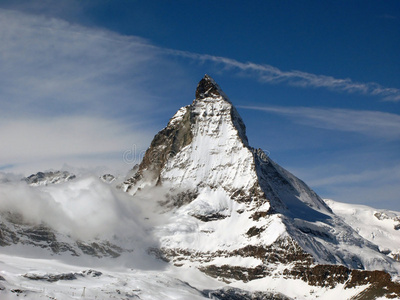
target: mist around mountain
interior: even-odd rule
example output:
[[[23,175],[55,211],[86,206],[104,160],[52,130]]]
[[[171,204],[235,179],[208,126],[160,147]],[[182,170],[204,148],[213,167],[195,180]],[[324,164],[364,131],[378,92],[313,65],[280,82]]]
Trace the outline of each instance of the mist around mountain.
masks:
[[[125,176],[78,174],[62,171],[39,172],[24,178],[2,174],[0,187],[0,296],[5,299],[18,299],[23,296],[32,299],[208,299],[391,299],[400,297],[400,216],[399,212],[381,210],[322,199],[301,180],[277,164],[263,150],[249,146],[245,124],[229,99],[213,79],[207,75],[198,83],[193,103],[178,110],[166,127],[156,134],[139,166]]]

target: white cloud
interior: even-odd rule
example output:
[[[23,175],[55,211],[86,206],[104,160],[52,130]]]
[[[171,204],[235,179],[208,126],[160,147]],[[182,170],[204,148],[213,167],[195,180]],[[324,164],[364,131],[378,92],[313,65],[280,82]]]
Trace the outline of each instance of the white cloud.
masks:
[[[175,66],[160,55],[159,50],[140,38],[123,36],[106,30],[94,29],[72,24],[63,20],[0,9],[0,135],[2,139],[2,150],[0,154],[1,168],[15,164],[30,164],[44,160],[58,161],[57,165],[71,162],[73,158],[103,155],[104,160],[110,160],[108,164],[114,163],[115,159],[122,159],[122,152],[135,146],[140,150],[146,147],[154,131],[151,121],[153,112],[165,107],[157,104],[161,101],[168,102],[160,97],[164,86],[170,87],[175,75]],[[48,168],[50,164],[44,163],[43,167]],[[159,89],[154,89],[152,85],[158,85]],[[113,154],[112,159],[105,156]]]
[[[0,70],[1,106],[3,113],[11,109],[19,108],[25,112],[29,109],[35,113],[41,113],[40,109],[55,110],[55,108],[69,112],[73,112],[77,110],[92,111],[103,111],[116,105],[122,105],[129,100],[133,101],[138,107],[146,107],[148,96],[143,86],[151,76],[152,66],[158,62],[156,51],[142,39],[134,37],[125,37],[111,32],[86,28],[78,25],[73,25],[61,20],[29,15],[0,9],[0,54],[0,61],[2,66]]]
[[[356,82],[349,78],[335,78],[331,76],[310,73],[297,70],[285,71],[267,64],[258,64],[250,62],[241,62],[231,58],[158,47],[151,44],[143,39],[124,36],[103,30],[86,28],[82,26],[75,26],[61,20],[34,16],[29,17],[25,14],[21,23],[22,14],[4,10],[0,10],[1,15],[0,22],[1,29],[0,34],[6,34],[7,40],[2,36],[3,46],[10,48],[12,40],[17,41],[16,55],[21,57],[20,40],[24,40],[28,47],[24,47],[26,53],[35,53],[40,56],[56,57],[53,53],[59,53],[59,57],[65,58],[64,54],[71,55],[71,59],[76,59],[78,54],[88,71],[83,73],[82,78],[87,79],[84,74],[93,74],[90,69],[95,68],[108,75],[111,70],[106,69],[111,66],[117,72],[131,68],[140,68],[140,62],[153,63],[155,53],[171,55],[186,58],[200,62],[210,62],[219,66],[220,71],[235,71],[242,75],[252,76],[261,82],[274,84],[281,83],[307,88],[325,88],[336,91],[376,96],[388,101],[400,102],[400,89],[383,86],[375,82]],[[51,5],[42,3],[15,5],[8,5],[24,11],[32,11],[43,14],[47,12],[54,15],[60,15],[60,11],[66,13],[70,10],[79,15],[83,5],[91,5],[72,1],[67,2],[61,1],[60,5]],[[48,48],[49,39],[53,39],[53,50]],[[61,86],[53,85],[57,92]],[[107,57],[103,56],[107,50]],[[63,60],[67,66],[68,61]],[[49,84],[50,89],[53,84]]]
[[[240,106],[240,108],[258,110],[283,115],[298,123],[304,124],[310,126],[332,130],[336,130],[359,133],[364,135],[393,140],[400,139],[400,115],[390,113],[375,111],[368,111],[344,109],[328,108],[291,107],[286,107],[264,106],[260,107],[250,106]]]
[[[170,49],[166,50],[168,54],[184,57],[195,60],[205,62],[211,62],[223,66],[223,70],[232,71],[234,70],[242,72],[240,74],[254,77],[261,82],[269,83],[273,84],[284,83],[305,88],[326,88],[335,91],[351,93],[357,93],[361,94],[381,97],[383,100],[396,102],[400,100],[400,89],[394,88],[388,88],[374,82],[363,83],[355,82],[349,78],[343,79],[335,78],[331,76],[314,74],[296,70],[288,71],[283,71],[276,67],[265,64],[257,64],[250,62],[245,63],[229,58],[204,54],[200,54]]]
[[[394,161],[382,164],[381,161],[386,159],[379,152],[367,154],[361,150],[361,152],[355,154],[351,157],[345,157],[348,155],[341,153],[337,153],[328,159],[317,163],[310,162],[307,167],[303,166],[290,169],[293,173],[301,178],[323,198],[329,198],[338,201],[350,203],[356,203],[368,205],[377,208],[382,208],[400,211],[399,193],[400,189],[398,183],[400,180],[400,166],[399,162]],[[358,157],[359,155],[364,164],[353,164]]]
[[[98,117],[76,116],[63,116],[65,117],[34,119],[17,119],[0,121],[0,135],[2,138],[2,146],[1,157],[2,163],[13,163],[21,161],[21,158],[27,157],[31,160],[51,159],[62,157],[82,155],[98,155],[119,152],[129,149],[134,142],[139,149],[143,149],[149,141],[148,137],[149,133],[144,130],[134,130],[125,124],[109,119]]]
[[[74,238],[87,240],[99,237],[111,239],[115,234],[122,238],[129,238],[132,242],[132,246],[137,246],[136,241],[151,241],[151,237],[144,224],[144,211],[131,196],[118,190],[107,184],[101,182],[97,177],[88,176],[65,183],[43,187],[30,187],[23,182],[0,183],[0,212],[8,211],[22,215],[25,221],[35,224],[39,224],[43,222],[59,232],[70,235]]]
[[[365,170],[359,173],[349,173],[330,175],[329,173],[325,173],[325,176],[320,175],[318,177],[309,181],[309,184],[315,187],[344,186],[355,186],[358,184],[365,185],[366,182],[371,183],[382,185],[386,184],[391,183],[399,182],[400,178],[400,166],[396,164],[394,167],[388,168],[369,170]]]

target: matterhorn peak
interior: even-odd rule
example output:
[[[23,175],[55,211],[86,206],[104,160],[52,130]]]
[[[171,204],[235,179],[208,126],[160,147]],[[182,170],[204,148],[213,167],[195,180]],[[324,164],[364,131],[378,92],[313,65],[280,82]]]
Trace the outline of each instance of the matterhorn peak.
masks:
[[[251,165],[252,155],[249,147],[244,123],[237,111],[219,86],[209,75],[205,75],[198,84],[196,91],[196,97],[190,105],[180,108],[170,120],[167,126],[155,136],[140,165],[137,174],[126,181],[125,189],[133,194],[144,186],[166,184],[174,181],[178,186],[191,185],[203,180],[203,176],[211,176],[216,173],[208,169],[202,172],[200,177],[194,171],[197,167],[198,160],[210,155],[207,168],[214,167],[227,170],[225,163],[230,165],[236,160],[234,157],[226,158],[226,153],[233,153],[240,150],[247,152],[241,159],[249,160],[247,164]],[[174,170],[180,174],[179,168],[187,168],[186,176],[177,176],[170,173]],[[218,184],[222,184],[223,177],[218,176]],[[193,168],[193,174],[190,174],[189,169]],[[221,165],[220,158],[225,162]]]
[[[178,266],[194,266],[211,276],[232,280],[249,281],[281,272],[294,277],[307,272],[315,272],[315,276],[327,276],[323,271],[328,268],[333,276],[339,276],[344,269],[350,274],[350,269],[384,269],[390,272],[396,272],[389,257],[379,252],[376,246],[365,240],[333,213],[323,200],[302,181],[274,162],[262,150],[250,147],[247,140],[244,123],[233,105],[215,81],[206,74],[198,84],[194,101],[189,105],[181,108],[170,120],[167,126],[155,136],[142,161],[136,174],[124,183],[125,191],[133,195],[144,192],[155,186],[162,186],[163,194],[157,199],[164,212],[173,214],[172,222],[157,229],[160,237],[160,252]],[[315,264],[326,264],[322,267],[313,269]],[[341,264],[343,269],[327,266]],[[278,262],[286,267],[278,266]]]

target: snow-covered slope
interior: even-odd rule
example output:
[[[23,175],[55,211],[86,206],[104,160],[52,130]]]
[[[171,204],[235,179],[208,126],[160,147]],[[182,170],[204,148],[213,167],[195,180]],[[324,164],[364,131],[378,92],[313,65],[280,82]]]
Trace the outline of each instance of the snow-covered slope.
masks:
[[[25,178],[23,178],[24,181],[31,186],[40,186],[52,184],[57,184],[69,181],[75,179],[76,177],[75,175],[70,173],[66,171],[49,171],[47,172],[39,172],[35,174],[33,174]]]
[[[393,274],[398,274],[399,265],[380,251],[376,245],[362,237],[333,212],[320,197],[303,182],[271,160],[262,150],[250,147],[246,135],[245,125],[230,101],[213,79],[206,75],[198,84],[195,99],[191,105],[181,108],[171,119],[167,126],[155,136],[136,174],[125,182],[124,190],[135,196],[147,194],[151,189],[160,189],[156,199],[168,216],[167,221],[156,227],[155,232],[160,241],[160,249],[163,255],[177,266],[186,267],[194,266],[211,276],[228,281],[250,281],[269,276],[286,276],[298,277],[311,269],[318,278],[324,270],[317,265],[344,265],[349,275],[351,269],[370,270],[385,270]],[[336,277],[341,271],[333,267],[329,276]]]
[[[185,270],[164,264],[151,268],[133,268],[125,267],[119,259],[115,259],[114,264],[109,266],[88,264],[76,261],[63,262],[55,258],[45,259],[38,259],[0,254],[0,299],[7,300],[28,299],[32,300],[43,299],[56,299],[60,300],[73,299],[112,299],[173,300],[198,300],[203,299],[226,300],[238,299],[249,300],[256,300],[273,299],[278,300],[307,299],[312,300],[317,298],[326,300],[349,299],[360,294],[368,285],[346,288],[342,284],[332,288],[326,288],[311,286],[299,279],[287,279],[283,277],[265,278],[248,283],[227,284],[213,279],[194,269]]]
[[[384,253],[398,261],[400,261],[400,212],[380,209],[377,209],[363,205],[358,205],[338,202],[327,198],[325,201],[338,216],[339,216],[358,233],[364,238],[377,245],[382,253]]]
[[[183,281],[169,275],[161,269],[157,270],[135,270],[121,267],[107,268],[99,266],[94,269],[84,265],[62,263],[54,259],[37,259],[9,256],[0,254],[0,296],[1,300],[22,299],[56,299],[60,300],[69,299],[146,299],[150,300],[181,299],[204,299],[202,292]]]

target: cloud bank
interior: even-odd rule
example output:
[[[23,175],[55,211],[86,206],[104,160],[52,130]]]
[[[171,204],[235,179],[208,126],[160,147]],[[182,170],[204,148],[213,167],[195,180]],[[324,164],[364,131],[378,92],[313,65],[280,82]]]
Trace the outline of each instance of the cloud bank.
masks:
[[[77,239],[85,240],[99,238],[111,238],[116,235],[123,239],[127,238],[147,240],[148,233],[145,232],[147,229],[143,222],[143,209],[137,205],[132,197],[102,182],[97,177],[88,176],[66,183],[41,187],[30,187],[24,182],[18,182],[0,183],[0,212],[10,211],[22,215],[25,221],[35,224],[39,224],[43,222],[57,231]]]

